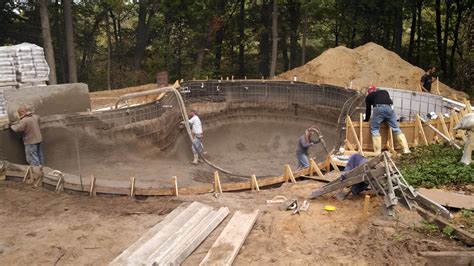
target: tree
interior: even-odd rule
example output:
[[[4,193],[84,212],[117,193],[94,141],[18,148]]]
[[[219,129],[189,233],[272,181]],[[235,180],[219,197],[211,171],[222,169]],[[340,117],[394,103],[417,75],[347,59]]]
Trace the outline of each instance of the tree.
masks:
[[[240,78],[246,77],[245,76],[246,72],[245,71],[245,42],[244,44],[245,38],[245,0],[240,0],[239,21],[238,25],[239,35],[239,53],[238,58],[239,70],[239,74]]]
[[[40,15],[42,32],[44,49],[46,60],[48,64],[50,69],[49,80],[49,84],[57,84],[56,70],[54,54],[50,27],[47,0],[40,0],[39,5],[40,3]]]
[[[66,43],[67,57],[68,69],[68,73],[69,83],[78,83],[77,74],[75,57],[74,40],[74,36],[73,25],[71,5],[72,0],[63,0],[64,10],[65,25]]]
[[[270,75],[270,79],[272,79],[275,75],[277,58],[278,42],[278,0],[273,0],[272,24],[272,51],[271,56]]]
[[[140,69],[140,65],[145,52],[145,49],[149,39],[149,33],[150,29],[151,21],[157,11],[158,5],[155,1],[139,0],[138,24],[136,30],[136,45],[134,51],[133,64],[133,68],[136,70]]]

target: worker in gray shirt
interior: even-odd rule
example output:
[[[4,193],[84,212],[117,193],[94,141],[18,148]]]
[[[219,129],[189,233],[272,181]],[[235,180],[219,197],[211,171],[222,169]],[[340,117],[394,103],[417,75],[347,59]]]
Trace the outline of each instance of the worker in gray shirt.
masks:
[[[42,139],[40,128],[40,117],[36,115],[31,112],[22,104],[17,110],[20,120],[10,125],[10,127],[14,132],[21,133],[23,141],[25,147],[25,151],[26,159],[29,165],[34,166],[40,166],[44,165],[44,159],[41,145]]]
[[[305,168],[309,167],[309,163],[308,152],[309,147],[319,142],[319,140],[315,141],[311,140],[312,134],[309,130],[306,130],[304,135],[302,135],[299,139],[296,152],[296,156],[298,161],[298,169]]]

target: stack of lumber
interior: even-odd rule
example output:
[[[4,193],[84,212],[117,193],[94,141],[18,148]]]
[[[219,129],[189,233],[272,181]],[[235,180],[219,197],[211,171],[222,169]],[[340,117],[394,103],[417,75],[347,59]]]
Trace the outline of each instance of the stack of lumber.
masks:
[[[166,216],[164,220],[157,224],[144,235],[112,261],[109,265],[180,265],[207,237],[225,218],[229,213],[228,207],[223,207],[216,210],[209,206],[196,202],[192,202],[187,208],[179,207]]]
[[[12,88],[17,87],[17,88],[33,86],[41,86],[45,85],[49,78],[49,67],[46,61],[43,49],[42,47],[32,44],[26,43],[16,45],[0,47],[0,87]]]

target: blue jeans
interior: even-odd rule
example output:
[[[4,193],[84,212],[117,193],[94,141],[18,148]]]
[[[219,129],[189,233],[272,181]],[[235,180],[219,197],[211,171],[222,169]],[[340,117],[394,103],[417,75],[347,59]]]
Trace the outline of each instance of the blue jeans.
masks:
[[[298,154],[297,152],[296,156],[297,154],[298,165],[298,169],[305,168],[309,167],[309,162],[308,155],[304,154]]]
[[[204,152],[202,142],[202,135],[195,135],[192,142],[192,153],[195,154],[202,154]]]
[[[382,106],[380,106],[373,108],[373,111],[370,125],[371,129],[371,132],[372,136],[380,136],[380,131],[379,133],[380,125],[381,123],[385,121],[387,122],[389,126],[392,130],[395,135],[401,134],[402,133],[394,111],[390,106],[386,105]]]
[[[33,166],[37,166],[44,165],[44,158],[42,150],[41,143],[36,143],[38,144],[25,144],[25,151],[26,159],[29,165]]]

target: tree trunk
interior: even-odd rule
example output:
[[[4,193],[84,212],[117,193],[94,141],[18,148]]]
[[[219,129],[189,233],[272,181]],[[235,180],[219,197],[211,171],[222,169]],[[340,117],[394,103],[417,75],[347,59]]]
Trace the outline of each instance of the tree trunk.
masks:
[[[269,72],[269,68],[270,60],[269,53],[270,49],[269,38],[270,40],[268,29],[270,24],[268,19],[271,15],[271,11],[270,7],[271,7],[267,1],[263,0],[263,1],[260,11],[260,25],[259,25],[262,29],[259,35],[259,70],[261,75],[268,78]]]
[[[449,22],[450,24],[451,16],[451,9],[452,1],[450,0],[446,0],[446,12],[444,30],[442,55],[442,59],[441,66],[444,70],[443,74],[446,78],[449,75],[447,67],[447,52],[448,38],[450,27]]]
[[[110,29],[109,16],[107,12],[106,13],[106,26],[107,44],[107,87],[109,91],[111,88],[110,70],[111,68],[111,36]]]
[[[77,74],[75,57],[74,40],[73,24],[72,15],[72,10],[71,6],[72,0],[63,0],[64,8],[65,25],[66,41],[67,58],[68,64],[68,71],[69,83],[78,83]]]
[[[52,42],[50,26],[49,17],[48,13],[47,0],[40,0],[40,15],[43,41],[45,56],[50,69],[49,78],[49,85],[57,84],[56,70],[55,63],[54,52]]]
[[[416,65],[420,66],[421,48],[421,39],[422,33],[421,29],[422,21],[422,14],[423,0],[417,0],[417,6],[418,20],[417,39],[417,46],[416,61]]]
[[[139,6],[138,23],[136,31],[136,45],[134,50],[133,67],[136,71],[140,69],[140,65],[144,55],[146,46],[148,40],[150,21],[153,16],[154,16],[155,12],[155,7],[153,6],[145,0],[139,0]]]
[[[306,44],[308,25],[308,0],[305,0],[304,11],[303,31],[302,38],[302,61],[301,65],[304,65],[306,62]]]
[[[239,70],[239,74],[240,78],[244,78],[245,76],[245,42],[244,44],[245,36],[245,0],[240,0],[240,4],[239,23],[239,53],[238,58]]]
[[[404,1],[399,1],[398,3],[397,1],[397,6],[395,12],[394,33],[393,39],[394,46],[394,50],[397,54],[401,55],[402,46],[403,28],[403,11]]]
[[[450,80],[452,81],[454,78],[454,57],[457,46],[458,46],[459,30],[462,18],[463,8],[460,0],[456,0],[456,8],[457,14],[456,21],[453,33],[453,44],[451,48],[451,51],[449,63],[449,70]]]
[[[222,46],[225,34],[225,30],[223,25],[221,24],[221,25],[217,30],[215,34],[215,54],[214,61],[215,75],[218,76],[221,74],[220,68],[222,56]],[[225,13],[226,1],[224,0],[218,0],[216,7],[216,12],[218,16],[220,23],[224,23],[223,22],[223,20]]]
[[[278,0],[273,0],[273,4],[272,23],[272,51],[271,56],[270,75],[270,79],[271,79],[275,76],[277,59],[278,41]]]
[[[287,36],[285,31],[283,31],[281,35],[280,42],[282,53],[283,67],[283,71],[285,72],[289,70],[289,62],[288,51],[287,40]]]
[[[288,10],[290,17],[290,29],[291,27],[290,36],[290,69],[294,68],[298,65],[297,61],[297,57],[298,35],[298,28],[300,21],[300,3],[296,0],[289,0],[288,3]]]
[[[441,16],[441,8],[440,1],[442,0],[436,0],[435,3],[435,11],[436,21],[435,19],[436,25],[436,32],[437,50],[441,69],[445,74],[445,64],[443,68],[443,46],[442,35]]]
[[[95,43],[95,39],[94,36],[99,27],[104,15],[106,15],[107,11],[108,10],[104,10],[104,11],[97,15],[91,30],[85,37],[85,47],[82,47],[83,52],[79,69],[79,75],[82,79],[83,78],[88,76],[85,76],[88,63],[87,60]]]
[[[415,43],[415,37],[417,21],[417,6],[415,1],[414,1],[410,4],[412,4],[411,11],[411,22],[410,33],[409,46],[407,58],[410,63],[413,63],[413,54]]]
[[[56,57],[58,58],[58,62],[57,73],[58,83],[66,83],[67,78],[66,75],[66,65],[64,60],[65,58],[64,50],[65,52],[65,46],[63,30],[63,24],[61,20],[62,16],[61,17],[60,9],[61,5],[59,4],[59,0],[56,0],[55,5],[56,6],[55,11],[56,22],[55,25],[55,31],[57,43],[56,52]]]

